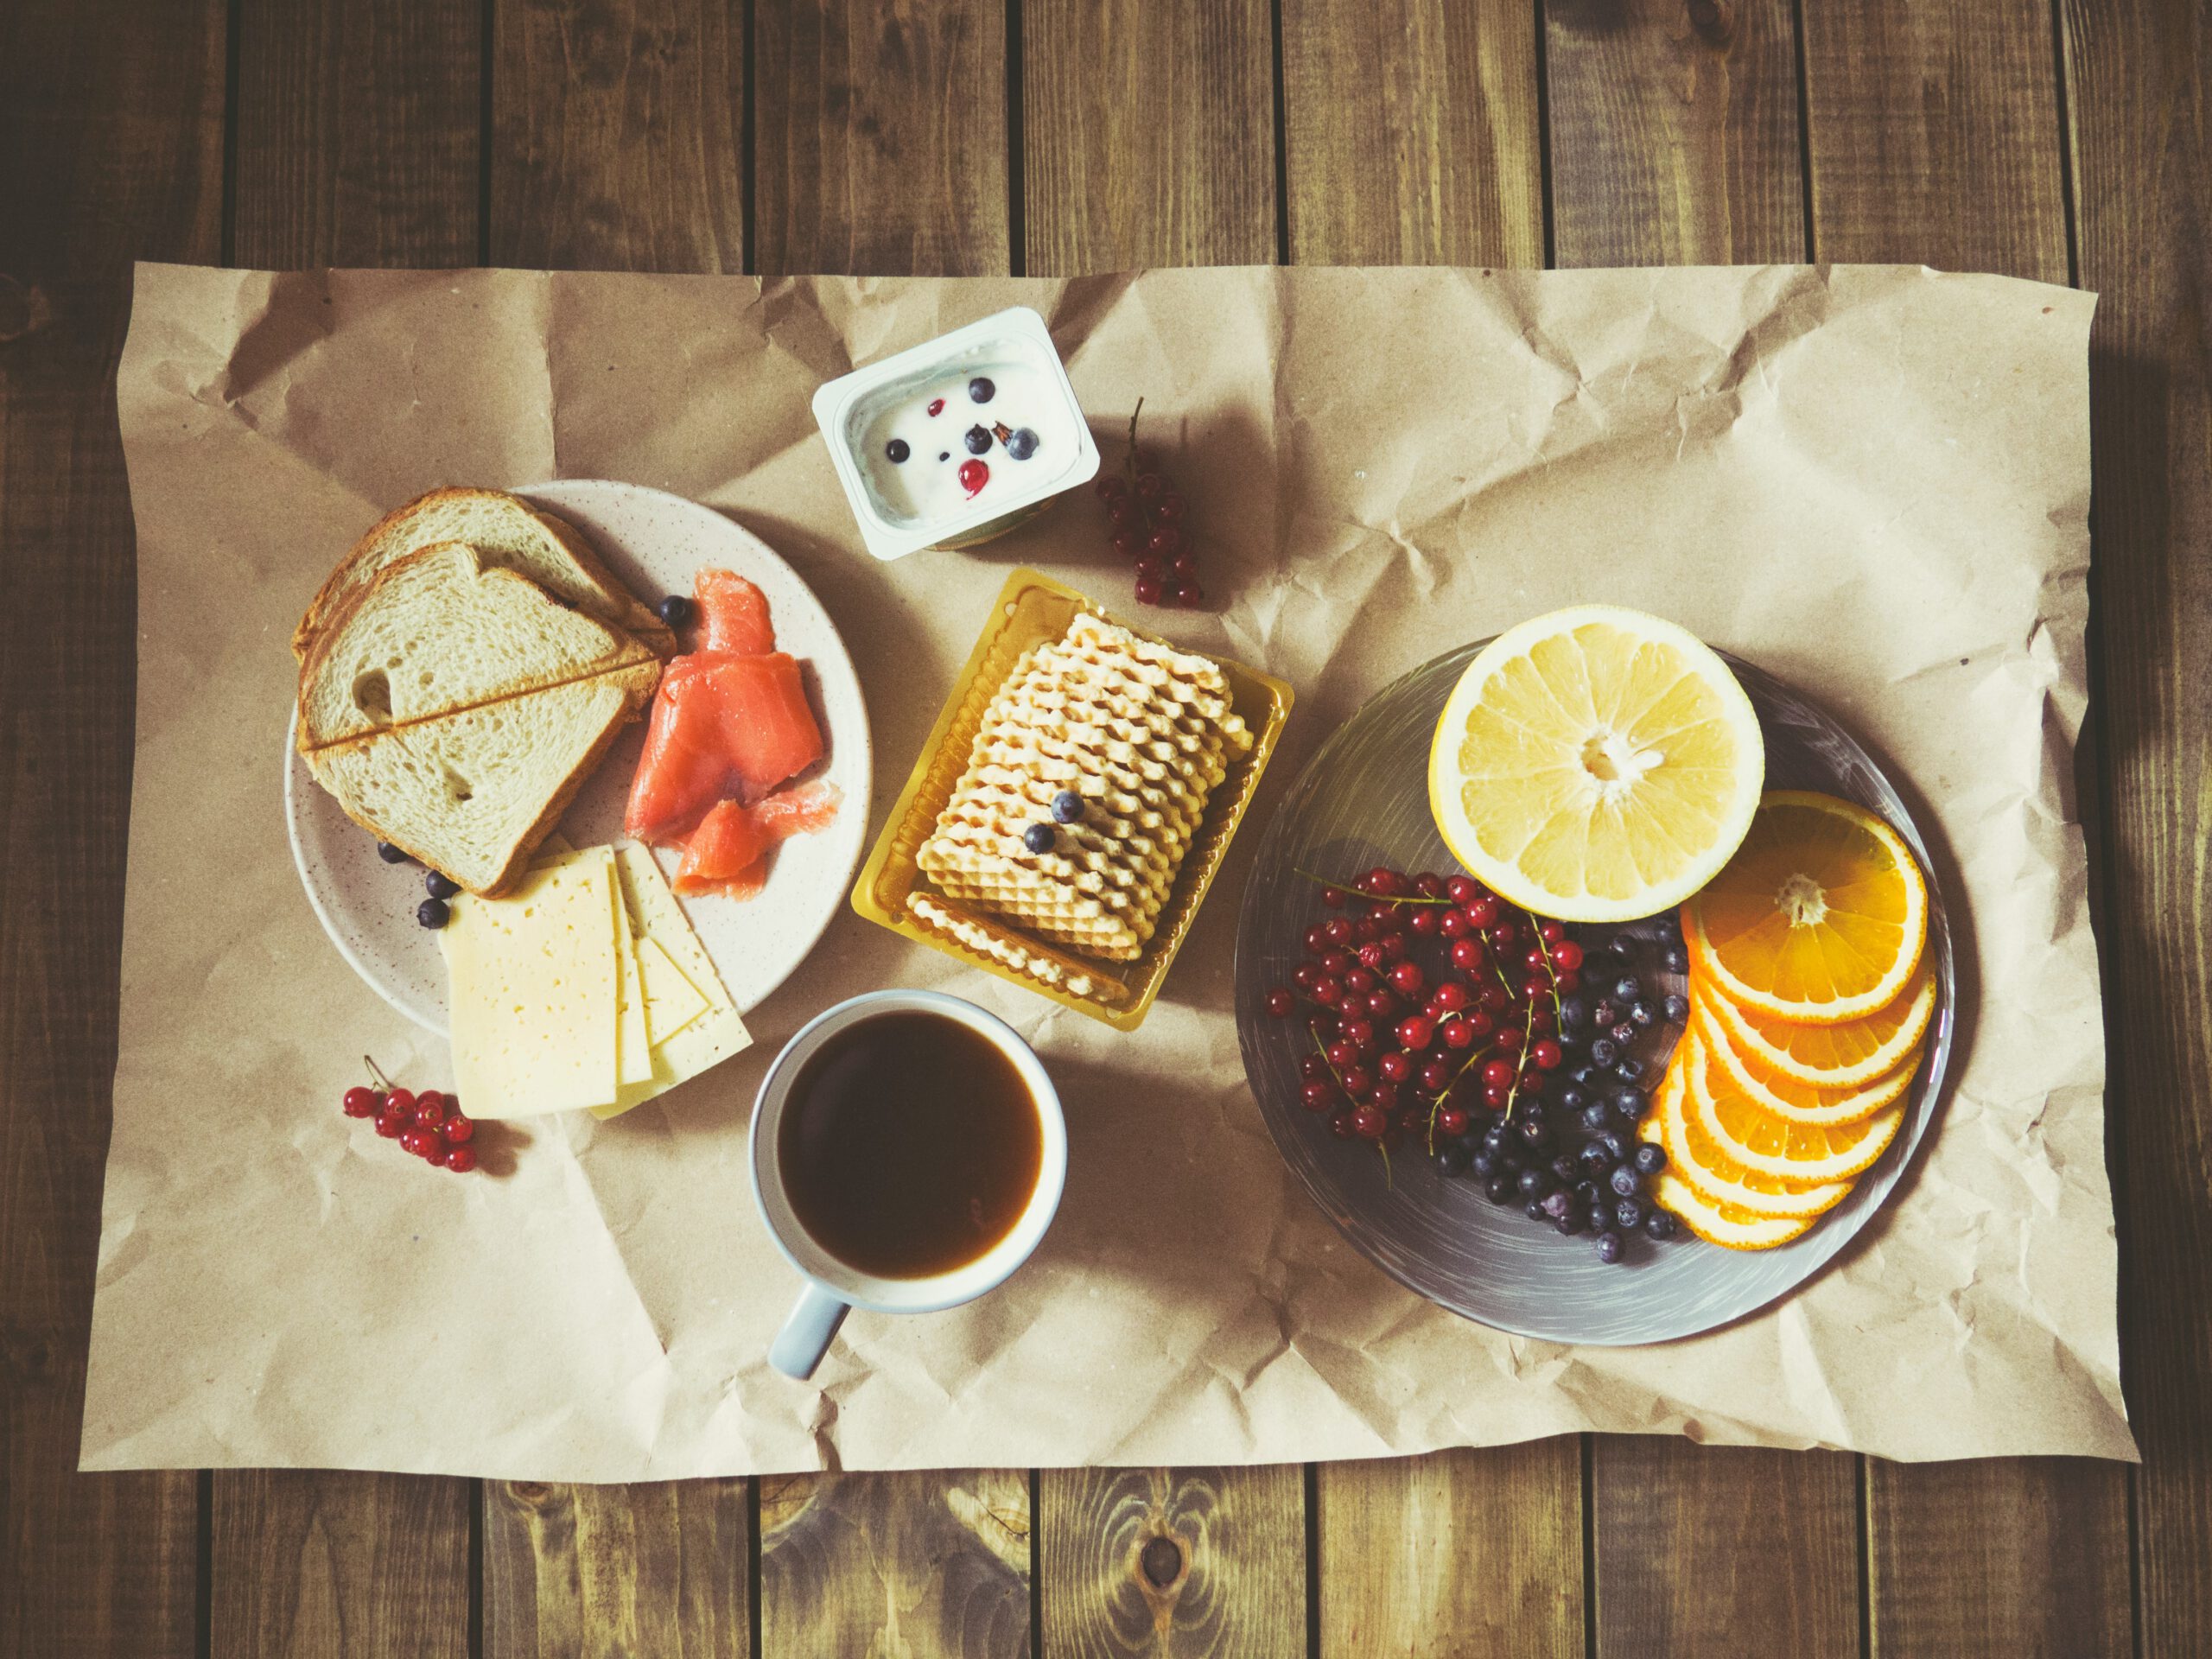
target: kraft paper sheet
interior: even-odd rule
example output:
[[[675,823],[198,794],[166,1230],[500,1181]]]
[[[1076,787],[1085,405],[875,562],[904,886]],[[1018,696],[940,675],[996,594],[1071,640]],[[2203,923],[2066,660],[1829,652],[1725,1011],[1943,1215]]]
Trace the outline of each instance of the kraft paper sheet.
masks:
[[[2089,296],[2014,280],[1891,267],[1581,271],[1170,270],[1071,280],[783,280],[482,271],[264,273],[142,265],[118,393],[138,534],[137,719],[118,1068],[82,1450],[85,1466],[327,1465],[589,1482],[842,1467],[1205,1463],[1360,1457],[1597,1429],[1929,1459],[2047,1452],[2133,1457],[2120,1387],[2099,989],[2071,770],[2085,700]],[[880,823],[1010,565],[1029,563],[1127,611],[1129,579],[1084,499],[976,553],[867,558],[807,407],[823,378],[1015,302],[1049,319],[1111,466],[1135,398],[1192,499],[1217,614],[1155,613],[1163,632],[1287,677],[1300,696],[1281,756],[1148,1024],[1123,1036],[842,912],[809,962],[753,1014],[751,1052],[624,1120],[536,1119],[504,1178],[434,1174],[337,1110],[365,1052],[418,1088],[449,1081],[444,1046],[382,1003],[327,944],[293,870],[280,807],[293,621],[327,569],[373,518],[430,486],[603,476],[661,486],[724,510],[786,556],[823,598],[854,651],[873,719]],[[1494,1334],[1406,1293],[1338,1238],[1277,1158],[1243,1080],[1230,1004],[1236,899],[1263,821],[1313,748],[1370,694],[1419,662],[1541,610],[1594,597],[1662,612],[1816,696],[1898,772],[1929,815],[1967,969],[1956,1087],[1893,1202],[1830,1269],[1777,1306],[1708,1336],[1646,1349],[1580,1349]],[[1072,1147],[1065,1205],[1033,1263],[985,1301],[925,1319],[855,1315],[812,1384],[772,1374],[763,1354],[798,1286],[753,1216],[745,1172],[751,1096],[783,1039],[833,1000],[893,985],[943,987],[998,1012],[1033,1041],[1065,1094]]]

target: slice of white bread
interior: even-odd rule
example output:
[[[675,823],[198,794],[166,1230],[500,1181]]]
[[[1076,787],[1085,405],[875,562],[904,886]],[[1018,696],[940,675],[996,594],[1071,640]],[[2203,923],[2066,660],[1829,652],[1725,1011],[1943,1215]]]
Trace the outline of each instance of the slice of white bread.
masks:
[[[372,581],[350,593],[315,640],[301,672],[296,742],[303,753],[583,678],[608,677],[641,711],[657,683],[660,662],[645,645],[618,628],[563,606],[530,580],[510,569],[489,565],[470,544],[451,541],[426,546],[385,567]]]
[[[528,575],[559,601],[631,634],[664,660],[676,653],[675,634],[607,568],[578,531],[566,521],[505,492],[469,487],[444,487],[430,492],[386,515],[360,538],[317,591],[293,634],[294,655],[304,661],[347,596],[395,562],[434,542],[461,541],[478,548],[487,563]]]
[[[307,757],[313,772],[356,823],[478,894],[496,894],[526,872],[531,854],[550,832],[635,710],[631,697],[612,676],[601,676],[560,684],[321,750]]]

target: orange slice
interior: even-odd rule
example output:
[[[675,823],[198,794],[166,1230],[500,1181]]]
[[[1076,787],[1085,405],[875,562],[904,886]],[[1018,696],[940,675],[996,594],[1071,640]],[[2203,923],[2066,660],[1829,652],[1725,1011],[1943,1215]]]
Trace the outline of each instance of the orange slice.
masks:
[[[1772,1249],[1799,1237],[1812,1226],[1814,1217],[1783,1218],[1758,1216],[1734,1206],[1711,1203],[1669,1169],[1658,1174],[1652,1193],[1656,1203],[1673,1214],[1688,1231],[1709,1243],[1740,1251]]]
[[[1927,931],[1927,889],[1923,876],[1903,839],[1881,818],[1838,797],[1803,791],[1772,791],[1766,795],[1741,846],[1722,871],[1684,906],[1682,921],[1692,969],[1741,1007],[1797,1024],[1830,1025],[1860,1019],[1886,1007],[1902,993],[1918,964]]]
[[[1688,1046],[1699,1039],[1690,1033],[1655,1095],[1651,1111],[1639,1132],[1644,1139],[1656,1141],[1668,1154],[1669,1167],[1708,1203],[1758,1216],[1787,1218],[1817,1217],[1839,1203],[1851,1192],[1850,1181],[1833,1181],[1806,1187],[1751,1170],[1732,1160],[1687,1111]]]
[[[1693,1118],[1730,1159],[1748,1170],[1805,1185],[1847,1179],[1867,1169],[1884,1153],[1903,1122],[1904,1107],[1896,1104],[1849,1124],[1823,1126],[1793,1123],[1768,1112],[1724,1084],[1716,1088],[1700,1043],[1688,1055],[1688,1108]]]
[[[1865,1084],[1897,1067],[1919,1045],[1931,1024],[1937,996],[1933,972],[1924,963],[1902,995],[1885,1007],[1859,1020],[1827,1026],[1796,1025],[1738,1006],[1709,984],[1700,984],[1708,994],[1709,1011],[1746,1068],[1758,1077],[1787,1079],[1824,1088],[1850,1088]]]
[[[1701,1034],[1709,1058],[1718,1069],[1714,1085],[1730,1088],[1767,1112],[1792,1123],[1834,1126],[1856,1122],[1897,1102],[1910,1086],[1918,1069],[1919,1052],[1916,1046],[1892,1071],[1855,1088],[1827,1090],[1785,1078],[1761,1077],[1746,1064],[1713,1013],[1714,996],[1706,987],[1694,983],[1692,1027]]]

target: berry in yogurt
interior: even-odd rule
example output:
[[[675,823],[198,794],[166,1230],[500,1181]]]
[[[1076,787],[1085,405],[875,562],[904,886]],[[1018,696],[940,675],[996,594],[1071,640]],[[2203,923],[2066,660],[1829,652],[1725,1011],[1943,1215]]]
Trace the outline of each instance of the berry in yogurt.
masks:
[[[875,411],[859,452],[867,459],[866,482],[888,517],[924,526],[1029,487],[1026,467],[1058,454],[1064,461],[1077,448],[1073,412],[1059,390],[1036,364],[1013,361],[991,365],[988,373],[954,371],[918,385]]]

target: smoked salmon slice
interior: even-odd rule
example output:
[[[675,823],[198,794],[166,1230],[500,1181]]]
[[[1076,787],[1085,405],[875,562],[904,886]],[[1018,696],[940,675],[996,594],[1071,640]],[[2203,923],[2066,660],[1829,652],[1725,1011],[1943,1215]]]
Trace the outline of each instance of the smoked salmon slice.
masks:
[[[667,664],[655,695],[644,748],[626,810],[625,831],[636,839],[664,845],[683,842],[717,804],[730,799],[749,807],[820,760],[825,747],[794,658],[777,651],[768,602],[756,584],[726,569],[702,569],[693,584],[702,624],[702,646]]]
[[[776,791],[753,806],[728,799],[711,808],[690,837],[674,885],[677,892],[687,894],[717,892],[732,898],[751,897],[765,882],[764,855],[791,836],[817,831],[834,821],[842,802],[842,790],[823,779]]]

